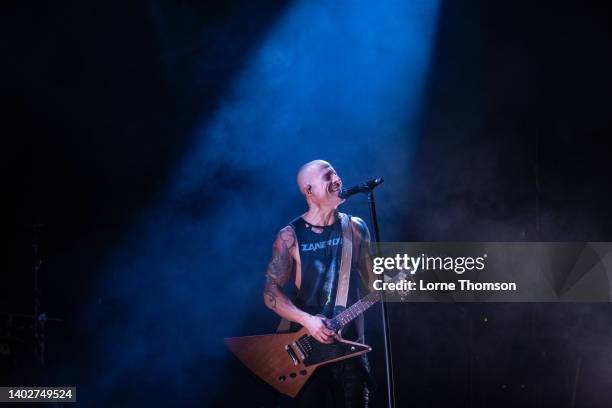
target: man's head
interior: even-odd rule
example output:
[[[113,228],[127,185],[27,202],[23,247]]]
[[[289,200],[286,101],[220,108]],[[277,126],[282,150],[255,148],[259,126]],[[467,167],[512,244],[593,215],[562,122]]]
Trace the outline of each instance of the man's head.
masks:
[[[314,160],[302,166],[297,175],[297,183],[300,190],[305,197],[309,205],[326,208],[335,208],[344,201],[338,195],[342,187],[342,181],[330,163],[322,160]]]

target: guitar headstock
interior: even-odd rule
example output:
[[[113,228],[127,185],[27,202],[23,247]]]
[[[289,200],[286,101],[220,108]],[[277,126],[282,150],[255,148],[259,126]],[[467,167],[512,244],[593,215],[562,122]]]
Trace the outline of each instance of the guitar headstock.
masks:
[[[411,268],[407,268],[399,271],[395,276],[391,277],[385,274],[383,275],[384,283],[400,283],[403,281],[414,281],[414,275],[410,273]],[[400,301],[406,301],[411,291],[406,288],[393,290],[394,291],[386,290],[385,293],[388,294],[392,293],[398,296]]]

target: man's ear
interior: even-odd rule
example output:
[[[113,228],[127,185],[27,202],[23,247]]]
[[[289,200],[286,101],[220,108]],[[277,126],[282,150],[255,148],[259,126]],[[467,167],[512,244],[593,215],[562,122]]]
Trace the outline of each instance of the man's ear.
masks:
[[[312,186],[309,184],[308,184],[305,189],[307,195],[308,193],[308,195],[312,194]]]

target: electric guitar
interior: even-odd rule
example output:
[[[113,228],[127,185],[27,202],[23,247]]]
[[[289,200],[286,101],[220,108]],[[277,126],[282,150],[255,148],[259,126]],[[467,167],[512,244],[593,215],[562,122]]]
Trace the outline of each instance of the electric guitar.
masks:
[[[307,329],[303,327],[297,332],[227,338],[224,343],[236,356],[243,363],[256,375],[280,392],[289,396],[295,397],[310,377],[319,366],[361,355],[371,351],[371,346],[342,339],[340,335],[342,328],[362,313],[380,300],[380,293],[375,290],[328,321],[327,326],[336,333],[333,343],[329,344],[320,343],[308,333]],[[401,271],[392,281],[402,279],[407,275]]]

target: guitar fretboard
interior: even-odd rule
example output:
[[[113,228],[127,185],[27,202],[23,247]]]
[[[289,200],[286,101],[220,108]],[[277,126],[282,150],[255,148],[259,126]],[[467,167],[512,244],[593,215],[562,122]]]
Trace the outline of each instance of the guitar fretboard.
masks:
[[[377,292],[372,292],[330,320],[328,324],[330,328],[335,331],[339,330],[344,326],[349,323],[373,305],[377,303],[380,299],[380,294]]]

